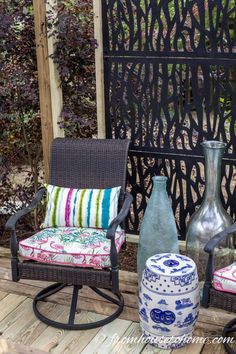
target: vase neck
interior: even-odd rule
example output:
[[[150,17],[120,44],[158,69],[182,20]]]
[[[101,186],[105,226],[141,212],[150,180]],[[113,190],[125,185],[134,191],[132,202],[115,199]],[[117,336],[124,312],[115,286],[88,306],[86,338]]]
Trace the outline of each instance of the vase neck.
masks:
[[[152,178],[153,182],[153,190],[158,191],[162,191],[166,192],[167,177],[163,176],[155,176]]]
[[[212,148],[208,146],[203,145],[205,161],[205,189],[204,200],[210,201],[214,201],[220,198],[221,184],[221,171],[222,159],[224,152],[224,147],[216,148],[217,147]]]

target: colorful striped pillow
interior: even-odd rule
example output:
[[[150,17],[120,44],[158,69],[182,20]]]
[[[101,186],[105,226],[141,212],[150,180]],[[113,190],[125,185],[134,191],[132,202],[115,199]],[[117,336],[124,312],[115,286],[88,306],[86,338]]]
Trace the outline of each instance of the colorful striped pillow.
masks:
[[[47,202],[46,215],[43,223],[41,226],[42,228],[51,227],[86,227],[107,229],[111,221],[117,216],[118,208],[118,201],[121,187],[117,187],[109,189],[81,189],[67,188],[45,184],[47,191]]]

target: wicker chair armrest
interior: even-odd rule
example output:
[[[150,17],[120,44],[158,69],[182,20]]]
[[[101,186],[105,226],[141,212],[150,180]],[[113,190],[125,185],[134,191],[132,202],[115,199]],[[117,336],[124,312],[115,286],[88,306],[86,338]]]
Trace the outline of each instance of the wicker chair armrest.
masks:
[[[42,188],[39,189],[34,198],[29,205],[25,208],[17,212],[9,218],[5,225],[5,229],[8,230],[14,231],[16,226],[16,224],[19,220],[21,218],[29,213],[33,210],[35,209],[42,199],[45,194],[46,190],[43,186]]]
[[[236,232],[236,223],[235,223],[229,227],[225,229],[221,232],[217,234],[210,240],[208,242],[205,246],[204,249],[204,251],[210,254],[213,254],[215,248],[219,243],[225,239],[231,234]]]
[[[115,238],[115,233],[117,228],[119,224],[123,222],[127,216],[129,212],[131,204],[133,200],[133,198],[131,194],[127,192],[126,191],[124,202],[120,211],[116,218],[111,222],[107,231],[106,237],[109,239]]]

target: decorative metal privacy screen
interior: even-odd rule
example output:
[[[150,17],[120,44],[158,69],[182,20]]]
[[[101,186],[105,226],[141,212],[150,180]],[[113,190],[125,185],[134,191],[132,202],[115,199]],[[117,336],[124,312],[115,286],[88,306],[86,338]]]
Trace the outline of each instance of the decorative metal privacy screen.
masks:
[[[236,174],[236,39],[236,0],[101,0],[103,9],[104,60],[105,66],[106,128],[107,138],[131,138],[132,142],[130,155],[128,179],[134,198],[134,207],[128,223],[129,232],[138,233],[147,199],[150,195],[152,184],[151,177],[156,174],[163,174],[169,177],[169,191],[181,237],[185,238],[186,224],[190,216],[201,202],[204,189],[204,169],[201,142],[205,140],[221,140],[227,142],[227,150],[223,164],[223,181],[222,196],[225,206],[234,218],[236,211],[236,192],[235,188]]]

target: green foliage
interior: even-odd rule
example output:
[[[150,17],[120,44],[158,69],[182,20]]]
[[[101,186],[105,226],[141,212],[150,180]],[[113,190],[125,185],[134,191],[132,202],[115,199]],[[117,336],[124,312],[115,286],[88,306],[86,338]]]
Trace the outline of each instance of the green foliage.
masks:
[[[3,224],[3,211],[11,214],[29,202],[42,182],[42,160],[41,123],[39,109],[39,98],[33,11],[32,0],[0,0],[0,152],[0,200],[1,204],[0,217],[0,229]],[[62,124],[68,136],[90,137],[96,133],[96,124],[94,54],[95,43],[93,39],[93,20],[92,1],[64,0],[59,2],[58,8],[49,9],[49,33],[58,37],[53,58],[57,65],[61,77],[63,93],[64,105],[62,114],[63,120]],[[33,223],[27,225],[35,229],[39,226],[36,214]],[[58,16],[56,20],[50,14],[52,10],[57,12]]]
[[[67,136],[80,137],[92,137],[96,132],[96,115],[95,92],[95,45],[93,27],[93,8],[92,0],[64,0],[59,3],[58,8],[49,9],[48,14],[50,35],[54,36],[56,41],[55,52],[53,59],[57,65],[62,82],[63,98],[64,105],[62,113],[63,122],[62,125],[65,128]]]

